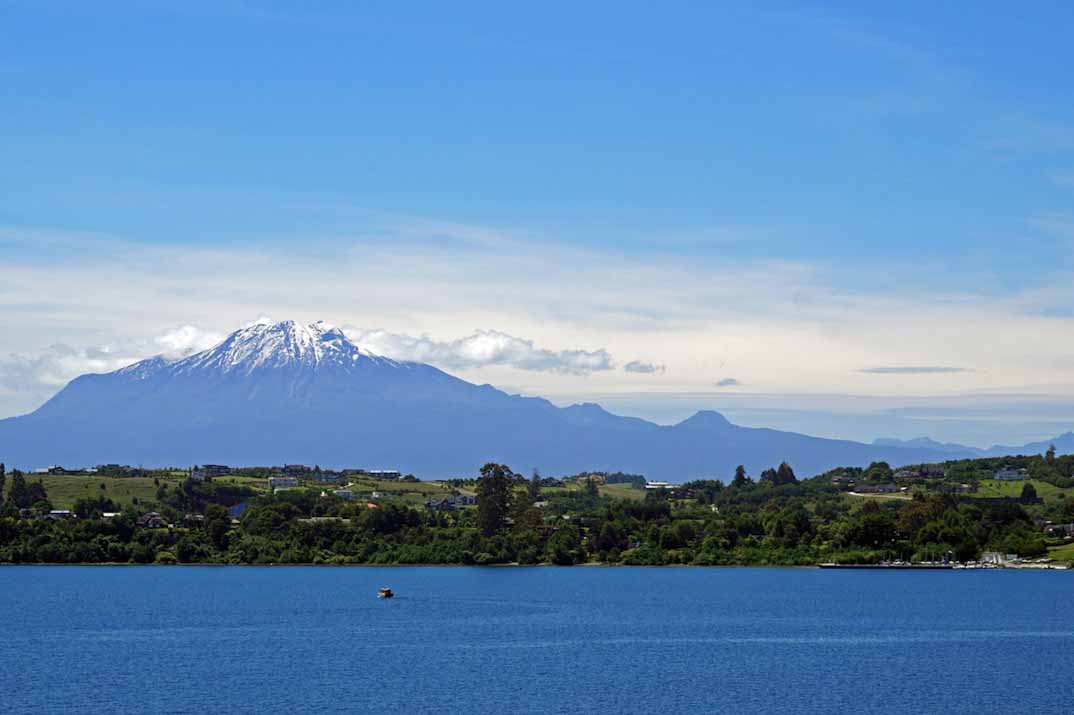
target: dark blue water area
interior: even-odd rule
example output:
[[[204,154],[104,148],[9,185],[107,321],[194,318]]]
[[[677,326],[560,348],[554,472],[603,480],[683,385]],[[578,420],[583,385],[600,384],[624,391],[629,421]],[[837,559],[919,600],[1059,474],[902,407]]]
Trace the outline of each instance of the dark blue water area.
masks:
[[[991,713],[1074,712],[1074,622],[1071,618],[1074,572],[874,572],[804,569],[600,568],[0,567],[0,699],[4,712],[214,712],[723,713]],[[398,597],[382,601],[375,596],[379,586],[392,586]]]

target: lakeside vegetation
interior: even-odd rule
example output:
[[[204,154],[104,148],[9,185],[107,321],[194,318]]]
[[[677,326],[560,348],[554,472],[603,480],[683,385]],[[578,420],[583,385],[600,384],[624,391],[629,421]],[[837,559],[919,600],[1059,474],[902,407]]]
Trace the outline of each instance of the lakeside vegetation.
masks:
[[[518,475],[505,465],[487,464],[478,477],[425,483],[412,477],[382,481],[358,474],[342,485],[326,485],[303,478],[296,487],[270,489],[267,470],[254,468],[199,481],[184,470],[131,470],[125,473],[27,475],[0,469],[0,563],[449,564],[813,565],[821,562],[872,563],[884,560],[974,560],[984,551],[1074,561],[1074,544],[1065,526],[1074,522],[1074,456],[1045,455],[954,461],[939,465],[913,465],[896,470],[885,464],[839,469],[800,481],[789,464],[778,465],[753,478],[741,467],[726,483],[711,479],[648,489],[641,475],[589,473],[558,478]],[[995,481],[997,470],[1020,470],[1018,479]]]

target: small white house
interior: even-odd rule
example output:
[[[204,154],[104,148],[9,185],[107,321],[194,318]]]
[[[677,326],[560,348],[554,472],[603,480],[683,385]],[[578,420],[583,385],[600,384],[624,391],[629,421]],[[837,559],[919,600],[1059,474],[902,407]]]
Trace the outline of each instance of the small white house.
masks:
[[[1026,470],[1022,469],[1005,468],[998,469],[994,474],[994,479],[1000,481],[1021,481],[1026,479]]]

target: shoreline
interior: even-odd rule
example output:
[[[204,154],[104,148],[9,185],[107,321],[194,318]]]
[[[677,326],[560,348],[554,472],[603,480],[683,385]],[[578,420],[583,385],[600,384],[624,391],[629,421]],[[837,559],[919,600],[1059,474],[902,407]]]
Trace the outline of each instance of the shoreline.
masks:
[[[821,571],[911,571],[917,572],[984,571],[1074,571],[1074,567],[1062,562],[1051,565],[983,568],[967,567],[963,565],[948,567],[925,566],[895,567],[876,564],[850,564],[833,566],[828,564],[798,565],[756,564],[723,564],[715,565],[693,564],[640,565],[590,563],[569,565],[505,563],[498,564],[348,564],[285,563],[238,564],[220,563],[177,563],[171,564],[114,562],[57,563],[45,562],[10,563],[0,563],[0,568],[20,567],[48,568],[79,567],[222,568],[285,568],[289,567],[314,568],[432,568],[452,569],[461,568],[486,569],[541,568],[570,569],[589,568],[656,569],[810,569]]]

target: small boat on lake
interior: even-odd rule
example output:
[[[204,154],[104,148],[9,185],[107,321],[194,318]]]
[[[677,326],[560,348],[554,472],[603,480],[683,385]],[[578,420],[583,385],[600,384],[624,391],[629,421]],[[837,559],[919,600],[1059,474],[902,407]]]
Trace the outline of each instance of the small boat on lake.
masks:
[[[393,598],[394,594],[391,588],[385,587],[381,587],[378,592],[378,598]]]

